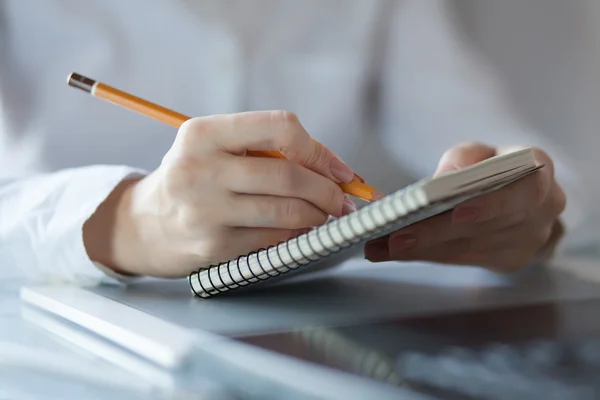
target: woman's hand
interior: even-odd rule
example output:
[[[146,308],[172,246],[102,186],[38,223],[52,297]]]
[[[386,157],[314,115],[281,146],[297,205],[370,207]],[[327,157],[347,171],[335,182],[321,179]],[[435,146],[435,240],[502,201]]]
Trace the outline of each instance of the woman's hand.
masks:
[[[354,173],[328,149],[310,137],[293,113],[279,111],[270,111],[213,116],[189,120],[180,129],[173,145],[157,170],[139,181],[123,182],[101,206],[84,227],[84,242],[91,259],[126,274],[172,277],[182,277],[197,269],[228,260],[297,235],[307,229],[325,223],[329,216],[340,216],[353,210],[353,205],[335,182],[351,182]],[[288,159],[261,158],[245,156],[247,150],[280,150]]]
[[[402,229],[386,237],[370,241],[365,248],[365,257],[374,262],[393,260],[420,260],[454,264],[480,266],[499,271],[513,271],[523,268],[539,257],[546,256],[562,235],[562,227],[558,218],[564,209],[566,201],[564,192],[554,178],[553,162],[547,154],[539,149],[533,149],[536,162],[546,165],[541,170],[499,190],[464,202],[451,211]],[[440,161],[437,174],[468,166],[493,156],[515,150],[508,148],[496,149],[475,143],[462,145],[447,151]]]

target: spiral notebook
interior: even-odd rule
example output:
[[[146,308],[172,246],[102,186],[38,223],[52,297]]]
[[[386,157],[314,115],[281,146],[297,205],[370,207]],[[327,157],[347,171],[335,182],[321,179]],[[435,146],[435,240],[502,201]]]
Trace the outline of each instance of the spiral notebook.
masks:
[[[307,233],[270,247],[191,273],[188,279],[193,293],[197,296],[206,298],[248,287],[254,287],[258,284],[279,277],[285,276],[294,271],[306,271],[331,255],[449,210],[466,200],[490,191],[496,190],[535,171],[543,166],[537,165],[530,148],[525,148],[505,155],[493,157],[472,166],[435,177],[424,179],[386,196],[380,200],[369,204],[346,216],[333,220]]]

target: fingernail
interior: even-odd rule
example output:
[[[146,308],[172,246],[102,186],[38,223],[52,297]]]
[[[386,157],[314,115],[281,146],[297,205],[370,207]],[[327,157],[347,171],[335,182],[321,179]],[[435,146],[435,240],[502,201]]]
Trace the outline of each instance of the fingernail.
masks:
[[[401,234],[403,235],[393,236],[390,239],[390,246],[389,244],[390,249],[394,254],[398,254],[406,251],[410,249],[415,246],[417,242],[416,237],[410,234]]]
[[[354,178],[354,174],[352,170],[345,164],[340,160],[334,157],[330,165],[330,171],[334,177],[342,182],[346,183],[350,183]]]
[[[365,179],[359,175],[355,173],[354,174],[354,179],[355,179],[361,182],[361,183],[365,183]]]
[[[356,206],[349,197],[345,196],[342,208],[342,215],[346,215],[356,211],[357,207]]]
[[[377,191],[372,192],[372,196],[370,201],[373,202],[381,199],[386,196],[383,193],[376,190]]]
[[[461,208],[455,209],[453,213],[452,218],[453,223],[467,223],[476,221],[479,217],[479,210],[476,208],[470,207]]]
[[[434,174],[434,178],[435,177],[448,173],[461,169],[460,165],[454,164],[450,164],[452,165],[440,165]]]

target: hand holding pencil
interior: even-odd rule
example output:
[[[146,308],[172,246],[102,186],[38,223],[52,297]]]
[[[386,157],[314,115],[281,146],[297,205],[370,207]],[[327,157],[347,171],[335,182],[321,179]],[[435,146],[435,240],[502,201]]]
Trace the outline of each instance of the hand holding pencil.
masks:
[[[68,85],[75,87],[87,92],[96,97],[103,99],[157,120],[178,128],[185,122],[191,118],[189,117],[120,90],[76,73],[71,73],[67,79]],[[337,178],[339,185],[345,193],[352,195],[367,201],[372,201],[381,198],[382,194],[372,187],[366,184],[363,178],[353,172],[352,180]],[[281,158],[286,159],[290,156],[274,149],[262,149],[260,150],[249,150],[245,152],[248,155],[260,157]],[[313,145],[317,146],[321,145],[315,142]],[[342,162],[338,158],[337,162]]]
[[[158,169],[142,179],[124,182],[116,189],[84,226],[84,243],[91,259],[122,273],[168,277],[184,277],[194,270],[230,259],[288,239],[325,222],[330,215],[338,217],[353,211],[355,207],[345,192],[353,192],[368,200],[376,198],[380,194],[362,182],[349,167],[323,145],[312,139],[292,113],[280,111],[266,111],[190,118],[78,75],[72,75],[68,83],[104,99],[170,124],[179,128],[173,144]]]

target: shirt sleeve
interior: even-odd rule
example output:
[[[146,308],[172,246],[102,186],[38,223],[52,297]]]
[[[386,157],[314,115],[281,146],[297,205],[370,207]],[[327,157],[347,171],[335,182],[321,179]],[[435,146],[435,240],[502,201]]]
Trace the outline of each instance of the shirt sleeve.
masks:
[[[107,283],[126,282],[132,278],[126,278],[106,268],[91,261],[84,246],[82,231],[84,224],[119,183],[126,179],[143,176],[146,172],[125,166],[98,166],[68,169],[53,173],[12,180],[0,181],[0,278],[23,278],[34,281],[49,282],[63,282],[85,286]]]
[[[540,147],[554,159],[556,178],[566,192],[568,205],[561,218],[569,236],[576,237],[589,207],[579,171],[575,170],[565,153],[544,135],[531,128],[517,115],[492,69],[469,48],[461,38],[448,2],[443,0],[404,2],[391,12],[380,76],[381,113],[379,121],[383,141],[399,164],[417,178],[432,175],[444,151],[462,142],[479,141],[493,146],[528,145]]]

